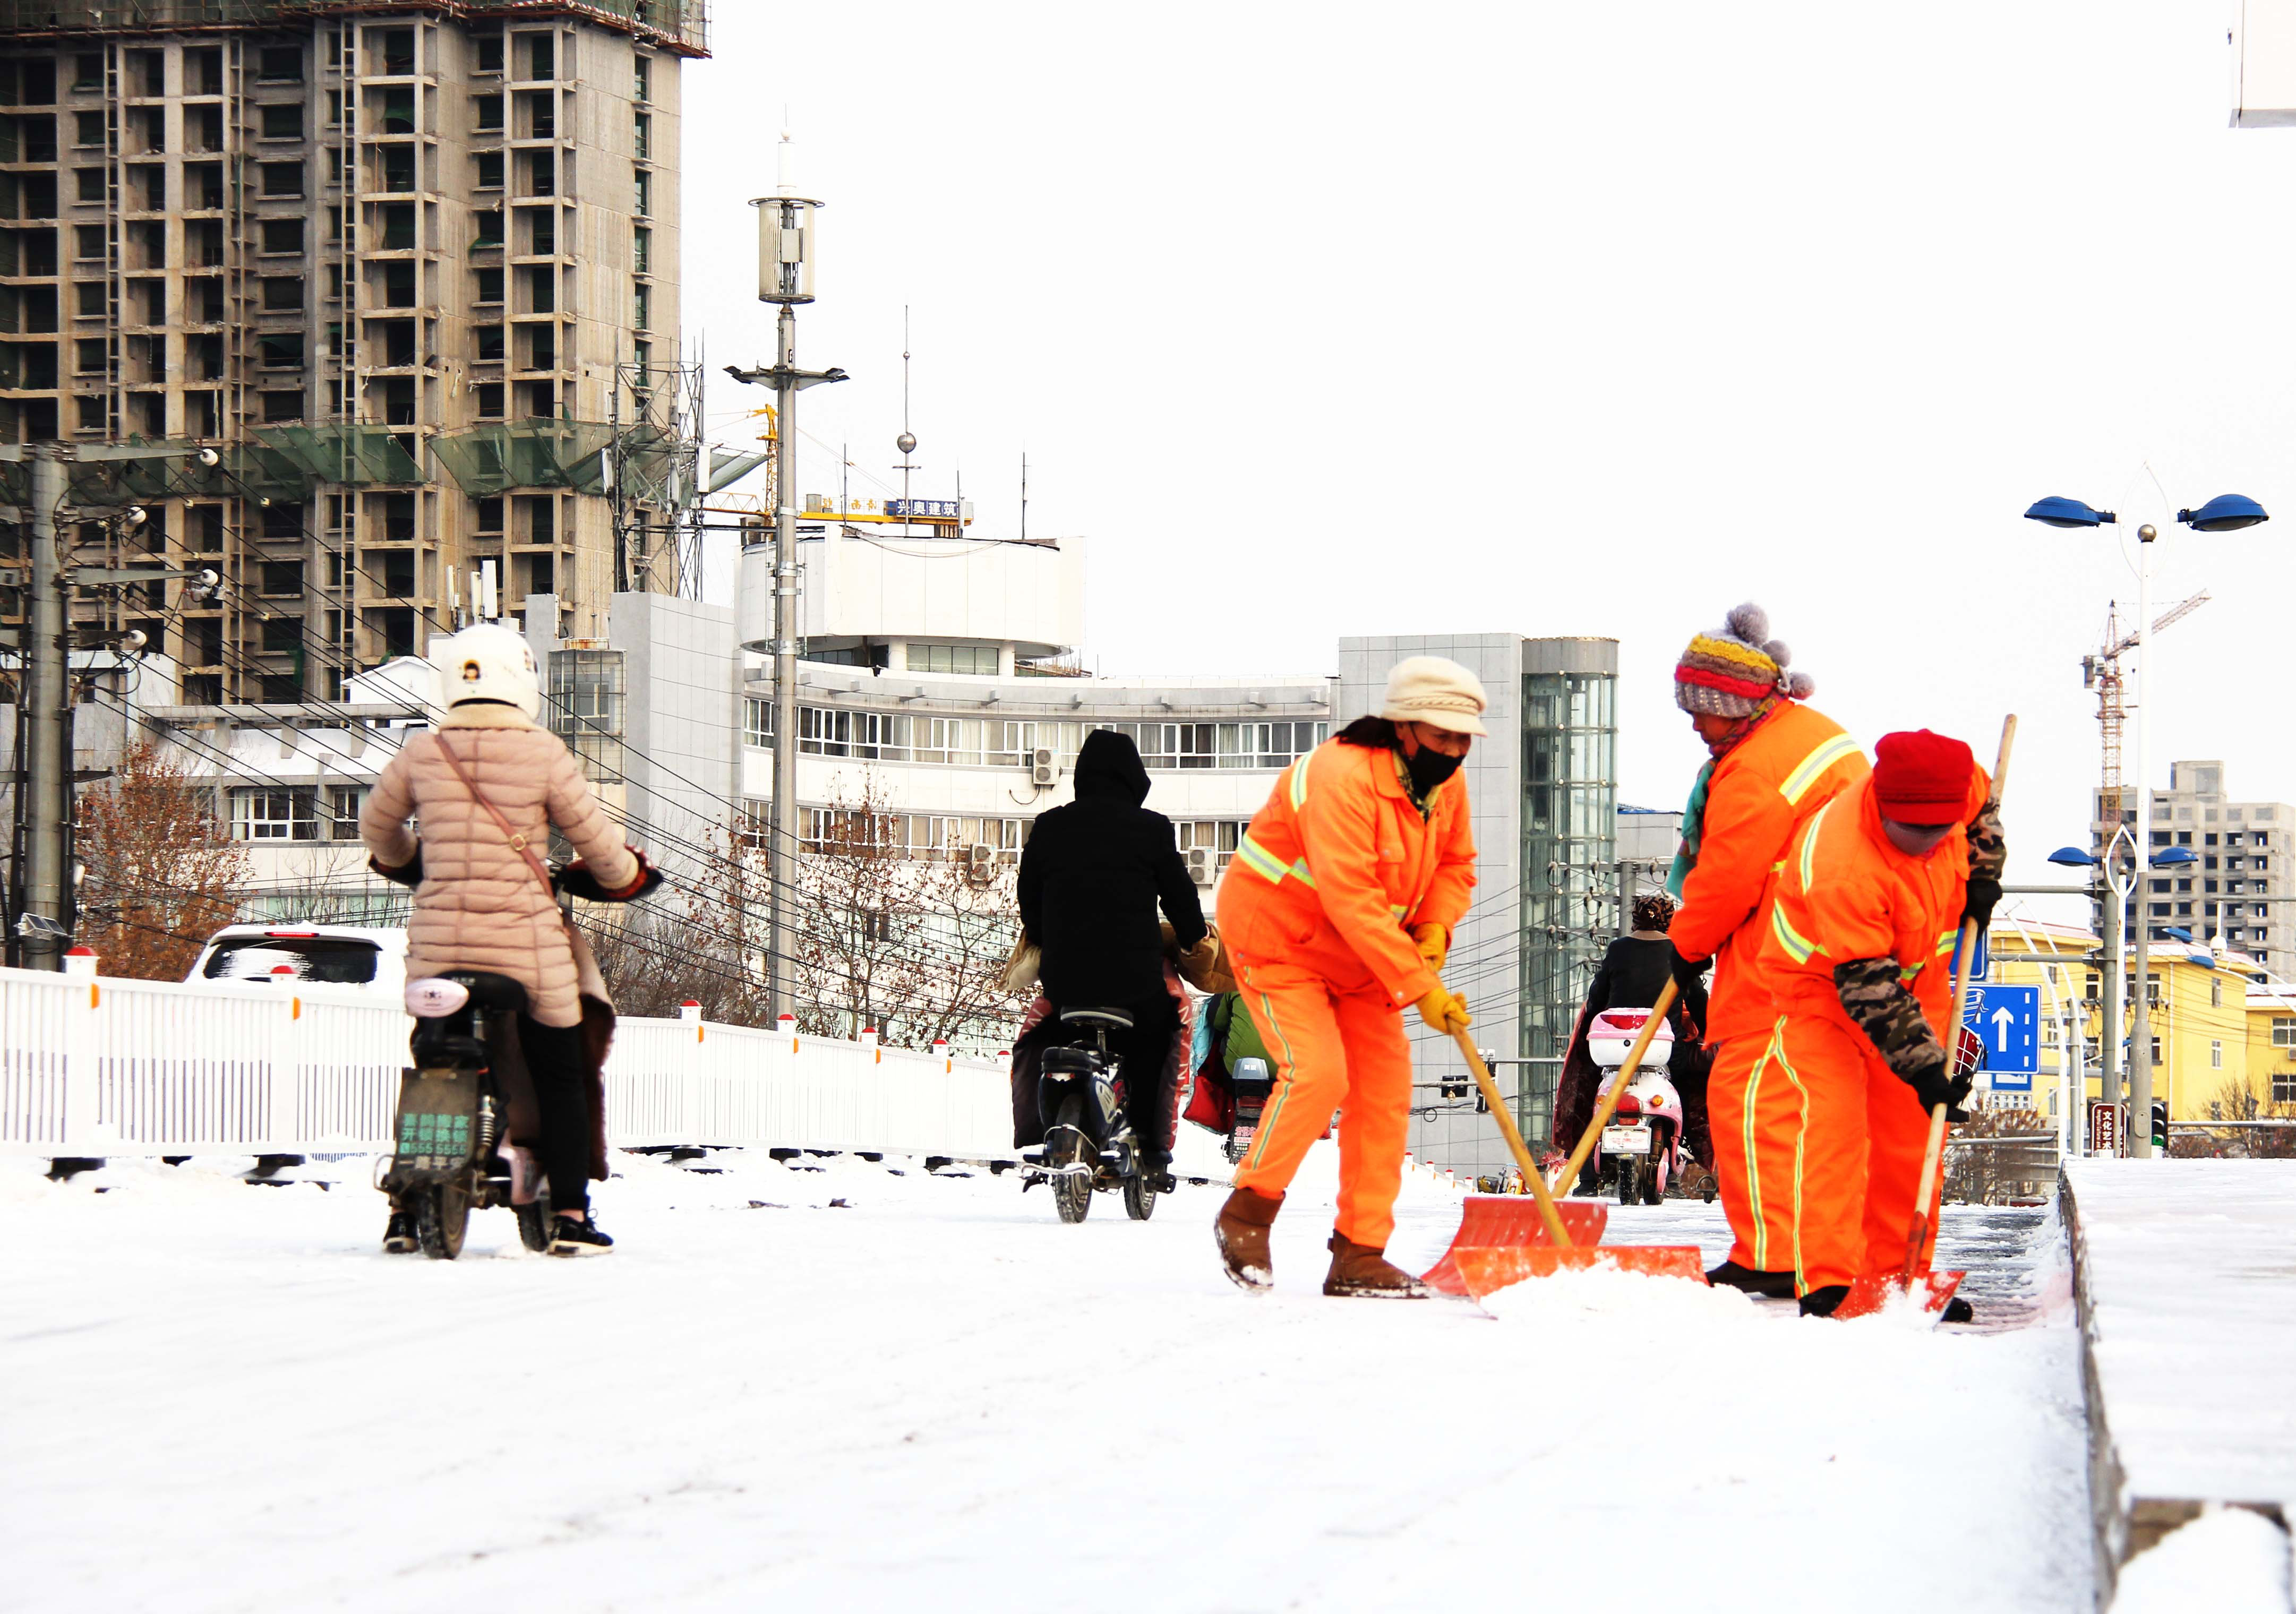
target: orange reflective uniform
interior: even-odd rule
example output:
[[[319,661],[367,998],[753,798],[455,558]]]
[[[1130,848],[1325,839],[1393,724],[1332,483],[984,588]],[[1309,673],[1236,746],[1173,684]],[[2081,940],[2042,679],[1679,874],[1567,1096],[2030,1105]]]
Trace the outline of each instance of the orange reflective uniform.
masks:
[[[1769,1044],[1755,1067],[1756,1151],[1788,1171],[1791,1258],[1799,1293],[1849,1282],[1860,1273],[1893,1273],[1902,1265],[1928,1134],[1929,1115],[1841,1004],[1833,971],[1861,959],[1890,958],[1950,1058],[1955,1046],[1950,979],[1968,878],[1967,819],[1981,809],[1990,788],[1983,769],[1975,767],[1964,816],[1934,849],[1916,858],[1898,851],[1886,838],[1870,780],[1815,815],[1792,849],[1778,888],[1765,956],[1776,985],[1778,1015]],[[1917,1270],[1927,1272],[1931,1250],[1918,1255]],[[1773,1169],[1756,1180],[1777,1181]]]
[[[1411,1060],[1399,1010],[1439,985],[1407,930],[1432,922],[1452,930],[1470,904],[1475,857],[1465,781],[1457,774],[1433,791],[1425,815],[1412,800],[1396,753],[1332,741],[1291,765],[1250,825],[1218,889],[1218,918],[1245,1005],[1275,1062],[1275,1082],[1258,1135],[1234,1177],[1235,1186],[1280,1197],[1335,1109],[1340,1111],[1341,1188],[1336,1231],[1350,1241],[1382,1249],[1391,1233],[1410,1110]]]
[[[1753,1130],[1784,1118],[1756,1119],[1750,1106],[1753,1069],[1769,1040],[1775,1017],[1771,975],[1762,960],[1777,873],[1795,836],[1814,814],[1871,772],[1866,758],[1839,724],[1809,708],[1787,700],[1715,763],[1709,781],[1697,861],[1684,884],[1681,906],[1670,923],[1669,936],[1684,958],[1716,960],[1705,1039],[1716,1048],[1708,1088],[1708,1108],[1718,1188],[1734,1236],[1730,1260],[1758,1270],[1784,1270],[1768,1263],[1791,1229],[1783,1211],[1791,1179],[1754,1180],[1761,1159],[1748,1144]]]

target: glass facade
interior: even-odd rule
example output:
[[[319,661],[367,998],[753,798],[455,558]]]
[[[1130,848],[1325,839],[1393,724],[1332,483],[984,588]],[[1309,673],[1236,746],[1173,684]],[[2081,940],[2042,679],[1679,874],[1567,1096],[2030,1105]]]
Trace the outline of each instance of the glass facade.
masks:
[[[1603,670],[1538,670],[1537,661],[1523,677],[1521,847],[1520,878],[1521,938],[1521,1045],[1531,1078],[1522,1086],[1520,1122],[1527,1137],[1546,1136],[1550,1126],[1554,1087],[1580,1003],[1616,926],[1608,881],[1616,849],[1616,709],[1615,644],[1607,657],[1556,656],[1566,669],[1572,661],[1603,665]],[[1564,649],[1591,643],[1560,641]],[[1527,646],[1537,656],[1546,643]]]

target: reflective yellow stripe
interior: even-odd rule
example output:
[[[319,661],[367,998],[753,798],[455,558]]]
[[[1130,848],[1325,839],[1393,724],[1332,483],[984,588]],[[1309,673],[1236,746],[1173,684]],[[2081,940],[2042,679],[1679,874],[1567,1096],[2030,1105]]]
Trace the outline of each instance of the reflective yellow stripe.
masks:
[[[1808,1292],[1800,1234],[1803,1219],[1803,1186],[1809,1094],[1791,1063],[1786,1052],[1784,1034],[1788,1020],[1782,1015],[1775,1025],[1771,1048],[1776,1054],[1779,1066],[1796,1090],[1800,1101],[1794,1159],[1792,1201],[1793,1255],[1797,1295]],[[1749,1132],[1751,1127],[1750,1110]]]
[[[1743,1143],[1746,1163],[1747,1200],[1754,1231],[1753,1253],[1755,1270],[1767,1270],[1767,1226],[1762,1213],[1759,1169],[1757,1155],[1755,1120],[1763,1074],[1776,1044],[1776,1036],[1784,1021],[1781,1019],[1774,1028],[1773,1037],[1751,1070],[1744,1097]]]
[[[1958,939],[1958,928],[1943,932],[1939,938],[1936,951],[1937,955],[1942,957],[1951,954],[1956,946]]]
[[[1799,936],[1786,918],[1783,903],[1774,903],[1772,910],[1772,926],[1775,937],[1795,963],[1806,963],[1816,950],[1816,945]]]
[[[1303,757],[1297,759],[1287,771],[1291,805],[1296,812],[1302,807],[1308,791],[1308,766],[1310,757]]]
[[[1856,743],[1845,733],[1832,737],[1816,749],[1792,771],[1779,787],[1780,793],[1789,804],[1797,804],[1823,774],[1836,763],[1858,751]]]
[[[1390,909],[1391,916],[1399,922],[1404,919],[1407,912],[1406,906],[1400,905],[1390,905]]]
[[[1800,863],[1800,875],[1804,892],[1808,893],[1814,881],[1814,861],[1815,850],[1821,828],[1833,804],[1830,799],[1813,817],[1806,832]]]
[[[1250,869],[1273,883],[1279,883],[1287,877],[1295,878],[1312,889],[1316,883],[1303,858],[1288,866],[1258,842],[1247,830],[1240,839],[1236,856]]]
[[[1267,1023],[1282,1050],[1276,1087],[1272,1102],[1267,1105],[1252,1144],[1241,1165],[1246,1172],[1259,1169],[1267,1140],[1275,1131],[1292,1085],[1297,1061],[1266,991],[1253,987]]]

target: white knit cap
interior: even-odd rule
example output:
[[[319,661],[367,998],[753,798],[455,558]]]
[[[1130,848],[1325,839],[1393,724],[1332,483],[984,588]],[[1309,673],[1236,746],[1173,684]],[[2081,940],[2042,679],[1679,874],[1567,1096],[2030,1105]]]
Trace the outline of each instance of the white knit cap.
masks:
[[[1473,672],[1458,663],[1440,657],[1419,656],[1406,659],[1390,669],[1380,717],[1391,721],[1420,722],[1469,735],[1487,736],[1488,732],[1479,719],[1488,704],[1484,689]]]

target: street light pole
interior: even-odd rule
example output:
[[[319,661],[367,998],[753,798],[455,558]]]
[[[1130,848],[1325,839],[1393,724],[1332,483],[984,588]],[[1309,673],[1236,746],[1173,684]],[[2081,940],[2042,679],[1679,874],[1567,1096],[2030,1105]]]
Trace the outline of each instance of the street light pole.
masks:
[[[24,793],[26,839],[22,893],[21,953],[26,967],[61,971],[69,935],[69,835],[72,812],[69,677],[65,594],[55,519],[64,494],[63,467],[52,444],[28,445],[31,537],[29,610],[20,662],[23,672],[22,720],[26,726],[25,771],[16,788]]]
[[[2152,799],[2149,766],[2150,705],[2149,699],[2150,574],[2156,529],[2148,522],[2138,528],[2137,710],[2134,746],[2136,782],[2136,827],[2134,881],[2137,891],[2134,947],[2134,995],[2128,1051],[2129,1120],[2126,1129],[2128,1152],[2133,1158],[2149,1158],[2152,1152],[2152,1048],[2150,1034],[2149,914]]]
[[[796,775],[799,745],[796,694],[799,645],[796,482],[797,393],[808,387],[849,379],[839,367],[812,373],[797,368],[795,305],[815,301],[814,281],[819,202],[795,193],[791,139],[785,131],[780,144],[777,194],[751,201],[759,210],[758,299],[779,306],[775,365],[769,370],[727,368],[736,381],[775,387],[775,536],[772,584],[772,643],[775,726],[768,821],[768,1013],[793,1013],[795,992],[793,921],[797,905],[799,836]]]

